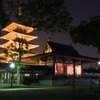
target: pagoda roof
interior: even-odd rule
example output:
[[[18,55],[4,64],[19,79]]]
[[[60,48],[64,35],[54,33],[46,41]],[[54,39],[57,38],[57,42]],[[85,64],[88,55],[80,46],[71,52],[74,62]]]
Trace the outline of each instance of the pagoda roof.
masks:
[[[1,54],[0,52],[0,64],[2,62],[6,63],[7,62],[7,58],[6,54],[2,52]],[[1,66],[0,65],[0,67],[1,67]]]
[[[22,58],[30,57],[36,55],[35,53],[30,52],[28,53],[23,55]]]
[[[1,30],[5,31],[10,32],[17,29],[21,29],[25,31],[27,32],[25,33],[29,33],[33,31],[34,30],[36,30],[36,28],[29,27],[24,25],[22,25],[18,23],[12,22],[11,24]]]
[[[22,38],[28,40],[26,41],[30,41],[39,37],[35,36],[34,36],[23,34],[16,32],[13,31],[1,37],[1,39],[12,40],[13,40],[17,38]]]
[[[12,58],[11,57],[7,57],[5,53],[1,52],[3,53],[0,53],[0,64],[2,62],[7,63],[8,62],[12,62]],[[29,52],[25,54],[23,54],[22,58],[23,58],[30,57],[36,55],[34,52]],[[28,63],[33,62],[31,61],[26,59],[26,61],[24,58],[25,61],[23,62],[27,62],[28,60]],[[21,63],[23,60],[24,59],[22,59]]]
[[[2,52],[1,54],[0,52],[0,59],[6,59],[6,54]]]
[[[5,43],[0,45],[1,48],[6,48],[6,49],[11,45],[15,45],[12,43],[15,43],[15,42],[11,40]],[[35,45],[30,43],[28,43],[28,48],[29,50],[35,48],[39,47],[39,45]],[[17,44],[18,46],[18,42],[16,42],[16,48],[17,46],[18,48]],[[25,49],[25,48],[24,47],[24,49]]]

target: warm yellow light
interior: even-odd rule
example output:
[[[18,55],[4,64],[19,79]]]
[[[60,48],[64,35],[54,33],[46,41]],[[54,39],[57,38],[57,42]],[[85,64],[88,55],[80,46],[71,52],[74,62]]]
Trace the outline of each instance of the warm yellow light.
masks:
[[[17,42],[9,41],[1,45],[0,46],[2,48],[11,49],[10,48],[10,45],[13,50],[13,47],[11,45],[12,43],[14,47],[16,42],[16,48],[19,48],[19,43]],[[28,43],[28,50],[33,49],[39,47],[39,45],[29,44]],[[26,50],[27,50],[27,47],[26,49],[25,45],[23,45],[23,49]],[[8,48],[8,47],[9,47],[9,48]]]
[[[31,50],[35,48],[39,47],[39,45],[35,45],[31,43],[28,43],[31,41],[38,38],[37,36],[30,35],[28,34],[34,30],[36,30],[36,28],[31,27],[19,24],[19,23],[12,22],[11,24],[1,30],[9,32],[7,34],[0,37],[0,39],[4,39],[9,41],[8,42],[1,44],[0,43],[0,47],[8,50],[9,56],[8,58],[6,55],[7,54],[0,54],[0,57],[3,59],[0,59],[0,61],[2,60],[3,62],[12,62],[12,58],[10,56],[11,54],[15,55],[19,55],[19,52],[15,51],[15,46],[18,50],[19,46],[19,42],[21,44],[20,46],[22,50],[24,50],[28,51],[27,53],[22,56],[22,58],[27,57],[33,56],[35,55],[34,53],[30,53],[30,49]],[[28,63],[31,62],[30,60]],[[21,41],[18,40],[22,39],[21,40]],[[16,59],[16,57],[13,58]],[[4,60],[5,58],[5,61]]]
[[[24,75],[24,76],[29,77],[31,75],[27,73],[25,74]]]
[[[10,32],[18,28],[24,29],[28,32],[27,33],[33,32],[32,31],[37,29],[35,28],[34,28],[23,25],[13,22],[11,24],[1,30],[5,31]]]
[[[23,34],[16,32],[13,31],[1,37],[1,39],[11,40],[15,40],[17,38],[22,38],[28,40],[26,41],[30,41],[38,38],[37,36],[34,36]]]

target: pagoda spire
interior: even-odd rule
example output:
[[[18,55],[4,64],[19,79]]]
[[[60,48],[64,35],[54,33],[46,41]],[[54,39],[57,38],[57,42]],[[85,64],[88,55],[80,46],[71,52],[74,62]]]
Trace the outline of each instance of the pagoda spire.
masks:
[[[21,23],[21,19],[23,14],[22,13],[22,9],[23,9],[21,0],[19,3],[18,12],[18,23]]]

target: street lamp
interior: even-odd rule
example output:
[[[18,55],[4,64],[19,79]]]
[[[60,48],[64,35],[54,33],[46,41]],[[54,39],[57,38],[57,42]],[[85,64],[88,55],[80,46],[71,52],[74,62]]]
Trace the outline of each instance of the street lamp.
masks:
[[[98,65],[100,66],[100,61],[98,61]]]
[[[13,69],[15,68],[15,64],[13,63],[11,63],[10,66],[12,75],[11,76],[11,87],[12,87],[13,75]]]
[[[99,79],[99,91],[100,89],[100,77]],[[98,65],[100,68],[100,61],[98,61]],[[98,69],[99,71],[99,68]]]

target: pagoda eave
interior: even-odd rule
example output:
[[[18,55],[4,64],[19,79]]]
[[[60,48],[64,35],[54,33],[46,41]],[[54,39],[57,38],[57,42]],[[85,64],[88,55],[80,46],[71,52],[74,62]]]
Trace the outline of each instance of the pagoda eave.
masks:
[[[5,31],[10,32],[18,28],[24,29],[28,31],[26,32],[29,33],[33,31],[34,30],[36,30],[36,28],[34,28],[23,25],[13,22],[11,24],[1,30]]]
[[[14,45],[14,43],[16,43],[16,47],[18,47],[18,42],[14,42],[10,40],[11,41],[9,41],[5,43],[0,45],[1,48],[9,49],[7,48],[11,45],[15,46]],[[29,44],[28,45],[28,50],[33,49],[39,47],[39,45]],[[24,47],[24,49],[25,49],[25,48]]]
[[[26,41],[30,41],[38,38],[37,36],[33,36],[19,33],[13,31],[1,37],[1,39],[10,40],[15,40],[17,38],[22,38],[28,40]]]

